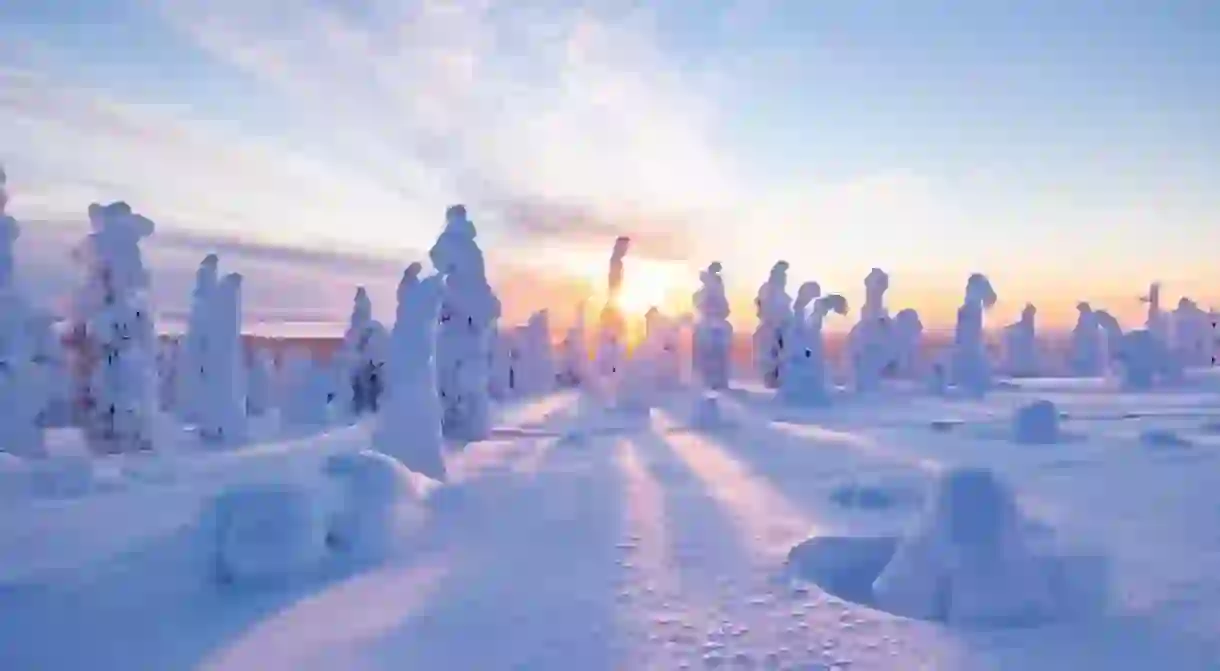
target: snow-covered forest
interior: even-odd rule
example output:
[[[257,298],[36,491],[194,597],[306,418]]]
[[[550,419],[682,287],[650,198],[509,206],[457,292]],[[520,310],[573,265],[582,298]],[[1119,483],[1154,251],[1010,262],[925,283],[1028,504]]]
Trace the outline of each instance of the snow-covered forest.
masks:
[[[229,271],[220,252],[199,259],[185,334],[160,334],[141,245],[158,234],[156,224],[127,202],[88,205],[89,232],[74,249],[75,288],[61,312],[34,302],[15,276],[22,225],[10,212],[0,172],[0,660],[10,669],[137,668],[683,669],[687,668],[884,669],[1216,668],[1220,648],[1220,377],[1215,374],[1217,312],[1185,297],[1167,306],[1160,283],[1149,283],[1144,325],[1124,330],[1103,306],[1083,302],[1066,347],[1052,347],[1039,333],[1037,306],[1028,304],[1011,324],[996,323],[993,310],[1004,290],[981,272],[963,277],[952,341],[930,349],[917,310],[887,303],[886,293],[903,278],[876,267],[861,272],[865,301],[849,306],[846,287],[824,286],[779,258],[757,287],[750,366],[734,361],[725,265],[705,258],[687,312],[629,314],[621,303],[632,239],[608,239],[604,305],[581,302],[576,323],[557,334],[545,304],[523,323],[506,323],[471,213],[458,204],[445,211],[427,259],[404,261],[391,323],[379,322],[367,289],[353,286],[350,322],[334,354],[263,349],[243,338],[243,291],[260,278]],[[836,321],[851,328],[839,357],[828,352],[823,327]]]

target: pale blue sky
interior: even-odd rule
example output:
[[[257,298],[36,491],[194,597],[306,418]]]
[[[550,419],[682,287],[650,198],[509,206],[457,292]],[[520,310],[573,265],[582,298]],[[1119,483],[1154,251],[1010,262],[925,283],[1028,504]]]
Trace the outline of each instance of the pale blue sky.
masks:
[[[25,218],[81,213],[89,200],[124,198],[163,223],[318,249],[343,246],[389,254],[430,243],[448,202],[466,201],[492,255],[502,263],[518,249],[553,249],[565,256],[559,267],[598,266],[615,232],[636,233],[641,253],[702,263],[719,257],[742,296],[755,288],[777,257],[793,262],[794,282],[813,278],[852,297],[872,264],[892,271],[893,301],[948,315],[968,271],[990,272],[1008,313],[1035,299],[1057,315],[1083,296],[1106,304],[1136,296],[1143,283],[1160,277],[1173,297],[1184,290],[1220,304],[1220,3],[1139,1],[723,0],[540,2],[497,0],[11,0],[0,4],[0,157],[9,167],[14,213]],[[1109,306],[1123,314],[1140,309],[1133,302]],[[1071,295],[1049,293],[1066,280]]]

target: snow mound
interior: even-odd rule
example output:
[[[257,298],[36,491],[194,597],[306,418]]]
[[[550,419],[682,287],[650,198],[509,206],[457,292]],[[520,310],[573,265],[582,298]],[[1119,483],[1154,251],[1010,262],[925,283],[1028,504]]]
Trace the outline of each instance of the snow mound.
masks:
[[[1061,435],[1059,423],[1060,413],[1056,405],[1048,400],[1038,400],[1019,407],[1014,414],[1012,428],[1014,441],[1021,444],[1051,444],[1059,442]]]
[[[851,480],[837,485],[830,490],[829,499],[838,506],[849,509],[868,510],[889,510],[918,500],[919,495],[910,484],[897,481],[867,481]]]
[[[94,489],[95,473],[94,462],[90,457],[73,455],[38,460],[29,462],[29,491],[35,498],[74,498],[87,495]]]
[[[789,568],[837,597],[902,616],[943,622],[954,625],[1010,626],[1031,625],[1096,611],[1105,598],[1106,564],[1098,557],[1064,555],[1047,542],[1054,534],[1022,520],[1011,492],[988,469],[960,468],[941,477],[925,511],[914,530],[904,537],[817,537],[799,544],[789,554]]]
[[[339,487],[338,503],[331,515],[325,543],[332,549],[362,560],[378,560],[391,553],[422,524],[424,514],[421,485],[417,480],[418,476],[392,457],[372,450],[364,450],[359,452],[334,454],[324,464],[324,472]]]
[[[198,523],[208,580],[223,585],[264,585],[285,583],[313,573],[321,567],[326,553],[327,520],[326,509],[316,491],[302,484],[274,483],[237,484],[221,492],[205,505]]]
[[[1142,444],[1153,447],[1188,447],[1193,446],[1193,442],[1170,429],[1145,429],[1139,435],[1139,439]]]
[[[725,422],[717,396],[713,394],[704,394],[698,399],[694,406],[692,416],[692,423],[696,428],[711,429],[722,427]]]

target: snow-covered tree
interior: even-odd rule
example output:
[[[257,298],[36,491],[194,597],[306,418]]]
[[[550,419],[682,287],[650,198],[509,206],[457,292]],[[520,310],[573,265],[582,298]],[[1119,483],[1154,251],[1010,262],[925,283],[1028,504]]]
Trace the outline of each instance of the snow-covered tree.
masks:
[[[241,298],[242,274],[230,273],[221,278],[208,302],[206,362],[202,366],[207,372],[201,388],[199,434],[206,443],[233,444],[245,440],[248,434],[246,384],[246,366],[241,331]]]
[[[757,370],[766,388],[777,389],[780,385],[780,370],[783,359],[785,343],[783,335],[788,321],[792,314],[792,297],[786,292],[788,262],[781,260],[774,264],[770,272],[768,280],[760,286],[754,302],[759,323],[753,336],[753,347],[754,359]]]
[[[919,366],[923,329],[923,325],[917,311],[911,308],[906,308],[897,312],[894,318],[894,374],[900,377],[914,377]]]
[[[1172,329],[1171,351],[1184,367],[1206,367],[1211,365],[1212,349],[1212,325],[1209,315],[1192,300],[1186,297],[1182,297],[1172,315],[1171,323]]]
[[[525,375],[525,392],[529,394],[544,394],[554,390],[556,379],[554,351],[550,333],[549,310],[543,309],[531,315],[522,332],[521,351]]]
[[[282,367],[281,380],[281,422],[289,426],[315,427],[325,425],[329,420],[328,399],[332,386],[329,368],[314,361],[309,351],[302,347],[293,347],[287,351]]]
[[[344,336],[338,362],[343,368],[341,386],[344,410],[354,416],[377,411],[382,390],[388,333],[381,323],[373,319],[371,301],[365,288],[360,286],[356,292],[348,328]]]
[[[793,316],[785,332],[785,347],[778,395],[789,402],[801,404],[816,405],[827,403],[830,399],[827,384],[827,369],[822,328],[825,317],[832,313],[844,315],[848,312],[847,302],[841,295],[833,294],[822,296],[820,285],[816,282],[806,282],[800,286],[794,303]]]
[[[983,336],[983,313],[995,305],[997,296],[986,276],[976,273],[968,277],[964,302],[958,310],[953,349],[951,370],[954,384],[961,392],[979,397],[991,387],[991,373]]]
[[[501,305],[488,283],[483,255],[475,240],[477,234],[474,224],[469,220],[464,205],[453,205],[446,211],[446,227],[430,251],[432,265],[444,276],[444,298],[440,311],[440,324],[436,345],[436,363],[439,393],[443,410],[443,430],[447,437],[468,441],[482,440],[491,430],[489,387],[490,350],[496,323],[501,313]]]
[[[1004,332],[1004,367],[1009,375],[1016,377],[1027,377],[1037,375],[1039,370],[1036,330],[1036,306],[1026,303],[1019,320],[1005,327]]]
[[[37,345],[32,327],[37,316],[14,284],[14,244],[19,235],[19,223],[5,211],[8,199],[5,174],[0,167],[0,451],[21,456],[41,456],[44,450],[42,414],[47,405],[47,381],[37,360]]]
[[[889,275],[879,268],[872,268],[864,280],[865,290],[865,300],[861,310],[860,318],[849,333],[848,340],[855,386],[858,391],[870,391],[878,388],[887,369],[891,367],[893,358],[893,336],[890,317],[883,297],[889,286]]]
[[[626,348],[626,322],[619,304],[619,297],[624,275],[624,260],[629,250],[631,240],[627,237],[617,237],[609,263],[607,301],[600,315],[595,353],[597,372],[602,375],[613,375],[619,372],[625,362]]]
[[[175,409],[177,388],[176,384],[180,339],[167,338],[158,338],[156,358],[156,365],[158,384],[158,396],[159,408],[164,411],[171,411]]]
[[[1157,282],[1152,282],[1149,287],[1148,293],[1140,297],[1140,301],[1148,306],[1145,327],[1154,337],[1165,343],[1169,343],[1169,325],[1167,316],[1161,306],[1161,284]]]
[[[256,348],[251,351],[248,362],[246,377],[247,386],[246,393],[246,412],[248,416],[260,416],[264,415],[277,405],[275,383],[276,372],[273,354],[269,350],[262,348]]]
[[[673,389],[681,384],[681,363],[678,343],[681,326],[680,320],[671,319],[652,306],[645,315],[645,329],[644,342],[648,344],[649,355],[652,361],[653,375],[654,382],[659,389]]]
[[[133,212],[127,203],[116,202],[108,205],[92,204],[88,208],[92,231],[76,251],[77,260],[84,269],[85,279],[74,297],[73,306],[78,359],[77,404],[87,442],[93,451],[104,453],[140,451],[152,449],[151,420],[156,409],[155,338],[149,292],[150,279],[141,256],[139,241],[153,234],[155,226],[152,221]]]
[[[1134,391],[1147,391],[1164,382],[1173,382],[1180,378],[1181,372],[1180,361],[1172,354],[1163,341],[1146,329],[1135,329],[1124,334],[1119,349],[1113,354],[1117,365],[1121,385],[1124,389]]]
[[[731,349],[733,329],[728,320],[730,310],[722,274],[722,264],[713,261],[700,275],[701,287],[693,296],[695,319],[692,334],[692,371],[703,386],[709,389],[724,389],[728,387],[730,375]]]
[[[443,415],[442,400],[437,393],[436,349],[438,344],[437,314],[441,308],[445,288],[441,274],[419,279],[419,266],[413,265],[404,274],[398,289],[398,302],[395,322],[390,338],[390,354],[387,364],[389,379],[384,410],[379,414],[373,440],[376,449],[399,460],[411,470],[442,482],[447,479],[443,452],[442,421]]]
[[[490,393],[495,398],[503,400],[518,396],[521,392],[522,381],[521,376],[522,359],[521,344],[524,332],[523,327],[501,327],[497,330],[492,349],[492,359],[489,386]]]
[[[219,257],[215,254],[207,254],[197,269],[186,330],[176,357],[175,388],[175,406],[179,418],[188,423],[197,423],[201,417],[202,391],[205,387],[207,374],[206,365],[209,360],[208,344],[210,300],[216,289],[219,278]]]
[[[1103,344],[1101,355],[1103,360],[1102,365],[1103,373],[1115,354],[1122,349],[1124,331],[1116,318],[1109,312],[1103,309],[1093,311],[1093,315],[1103,336]]]
[[[1074,375],[1082,377],[1092,377],[1104,375],[1107,369],[1108,353],[1107,335],[1102,330],[1096,314],[1088,302],[1079,302],[1077,306],[1078,318],[1071,335],[1070,348],[1070,370]]]
[[[557,377],[559,384],[570,387],[579,386],[585,381],[589,370],[589,358],[585,312],[587,305],[586,301],[582,301],[579,305],[572,325],[568,330],[561,344],[560,362]]]

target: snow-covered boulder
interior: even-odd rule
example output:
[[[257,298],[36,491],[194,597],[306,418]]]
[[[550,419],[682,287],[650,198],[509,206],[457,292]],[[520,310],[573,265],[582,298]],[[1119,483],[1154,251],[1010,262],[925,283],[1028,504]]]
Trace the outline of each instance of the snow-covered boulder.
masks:
[[[326,559],[326,541],[329,519],[329,504],[319,491],[304,484],[288,483],[233,484],[206,503],[197,523],[206,580],[222,585],[255,585],[282,584],[313,575],[322,568]]]
[[[753,336],[753,349],[755,366],[765,386],[772,389],[779,389],[782,363],[785,349],[784,333],[792,314],[792,298],[786,291],[787,282],[788,262],[780,260],[772,267],[768,280],[760,286],[754,302],[759,323]]]
[[[325,463],[324,472],[338,488],[337,504],[331,515],[327,536],[327,545],[333,550],[363,560],[378,560],[393,552],[423,524],[425,514],[419,482],[410,470],[393,457],[371,450],[332,455]]]
[[[989,469],[959,468],[944,474],[919,523],[900,543],[892,558],[873,583],[873,597],[880,608],[904,616],[945,621],[955,624],[1008,624],[1039,621],[1055,616],[1056,601],[1046,563],[1038,561],[1026,535],[1026,529],[1012,493]]]
[[[1056,405],[1051,401],[1042,399],[1024,405],[1018,408],[1014,414],[1012,427],[1014,441],[1023,444],[1052,444],[1058,442],[1060,438],[1060,414]]]
[[[389,381],[385,406],[378,416],[372,444],[379,451],[395,458],[413,471],[442,482],[448,478],[443,454],[442,409],[437,393],[437,376],[435,356],[438,341],[436,319],[443,297],[442,275],[434,275],[421,280],[418,275],[420,271],[418,264],[412,264],[404,273],[398,289],[398,301],[395,324],[391,335],[389,360],[387,364]]]

